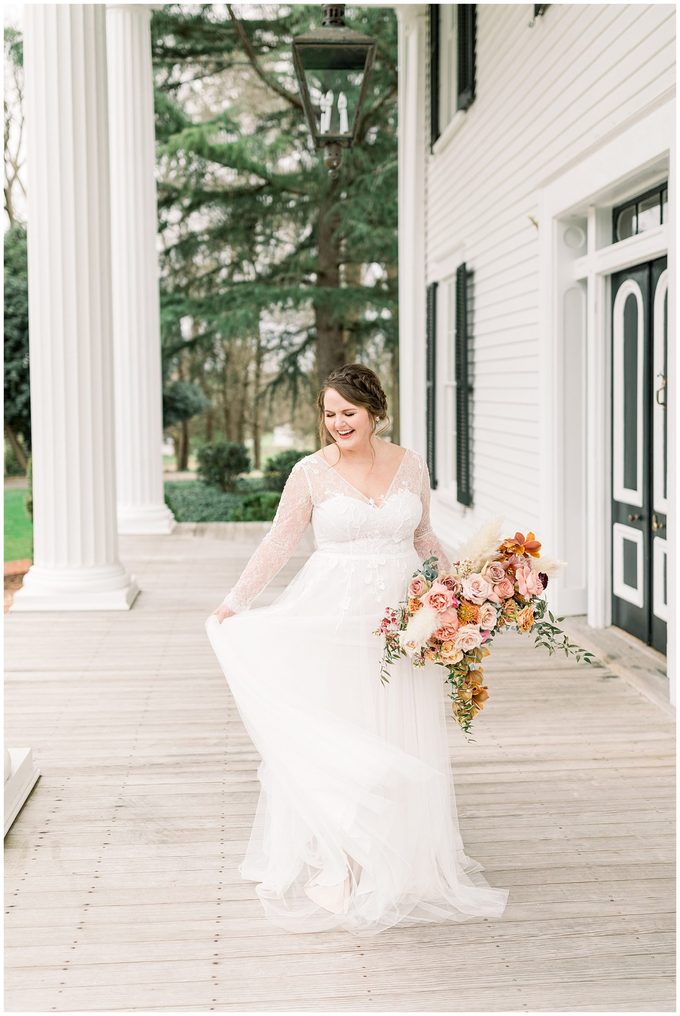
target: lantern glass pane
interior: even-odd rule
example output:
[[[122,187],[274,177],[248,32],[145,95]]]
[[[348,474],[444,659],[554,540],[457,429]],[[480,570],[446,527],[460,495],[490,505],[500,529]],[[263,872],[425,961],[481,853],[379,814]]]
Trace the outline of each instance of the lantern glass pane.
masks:
[[[356,47],[340,50],[327,46],[306,47],[300,54],[308,89],[316,120],[317,130],[320,136],[351,137],[362,87],[367,51],[366,47]]]

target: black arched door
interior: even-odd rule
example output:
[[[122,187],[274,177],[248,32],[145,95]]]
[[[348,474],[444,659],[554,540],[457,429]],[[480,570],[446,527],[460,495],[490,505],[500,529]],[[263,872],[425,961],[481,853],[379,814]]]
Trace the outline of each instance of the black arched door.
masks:
[[[612,341],[611,402],[612,452],[611,456],[612,524],[611,538],[612,584],[612,622],[662,652],[666,653],[667,625],[667,412],[666,408],[668,276],[666,257],[612,275]]]

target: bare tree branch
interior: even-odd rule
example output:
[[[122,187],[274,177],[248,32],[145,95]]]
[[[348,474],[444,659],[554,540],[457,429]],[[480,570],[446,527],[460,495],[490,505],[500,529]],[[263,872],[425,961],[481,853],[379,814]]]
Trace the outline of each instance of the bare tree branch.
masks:
[[[245,52],[251,65],[258,76],[270,89],[297,109],[303,111],[303,104],[299,97],[289,91],[282,86],[264,70],[259,61],[255,50],[242,22],[235,14],[231,4],[226,4],[227,8],[241,40]]]

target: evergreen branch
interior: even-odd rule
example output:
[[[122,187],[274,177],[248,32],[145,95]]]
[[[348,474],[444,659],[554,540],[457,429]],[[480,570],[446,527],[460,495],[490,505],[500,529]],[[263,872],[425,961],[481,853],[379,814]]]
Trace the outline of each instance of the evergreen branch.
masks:
[[[361,118],[358,133],[358,137],[363,143],[367,130],[384,105],[391,100],[397,94],[398,88],[396,79],[391,87],[384,91],[380,99],[371,107],[365,111]]]
[[[247,33],[241,21],[235,14],[231,4],[226,4],[227,9],[239,35],[245,52],[254,71],[263,82],[278,95],[300,111],[304,111],[302,101],[295,95],[283,87],[263,69],[259,61],[257,54]]]

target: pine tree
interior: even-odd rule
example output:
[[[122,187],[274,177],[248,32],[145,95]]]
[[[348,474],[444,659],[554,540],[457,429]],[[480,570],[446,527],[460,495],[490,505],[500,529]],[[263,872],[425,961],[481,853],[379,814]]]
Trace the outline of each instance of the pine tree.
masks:
[[[169,5],[154,13],[152,23],[160,181],[158,185],[160,225],[165,244],[162,256],[162,292],[165,353],[169,360],[187,345],[214,356],[220,344],[248,340],[259,371],[275,357],[276,369],[268,384],[271,391],[283,386],[295,396],[301,388],[312,388],[335,367],[358,356],[375,365],[396,364],[397,335],[396,274],[397,249],[396,20],[393,10],[381,8],[349,8],[347,23],[377,39],[377,52],[356,147],[345,154],[339,175],[332,180],[312,146],[292,68],[291,39],[321,21],[318,5],[196,6]],[[181,339],[177,322],[185,315],[200,323],[192,340]],[[280,323],[262,349],[263,324]]]

